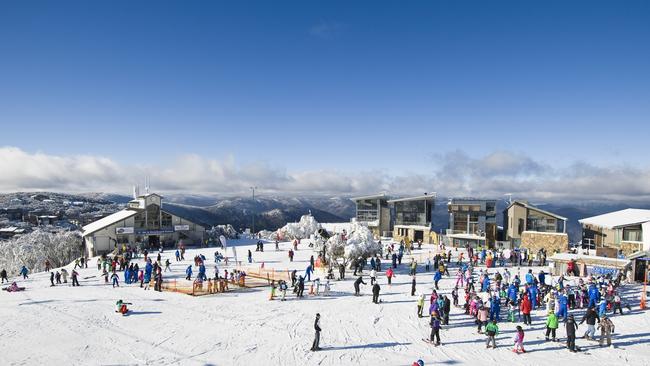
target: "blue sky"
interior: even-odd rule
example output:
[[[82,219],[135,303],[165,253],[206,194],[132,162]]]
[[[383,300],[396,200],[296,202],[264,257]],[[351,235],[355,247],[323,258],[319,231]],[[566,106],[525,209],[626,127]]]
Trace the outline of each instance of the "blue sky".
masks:
[[[0,3],[0,120],[4,126],[0,146],[19,148],[26,153],[74,159],[79,156],[107,157],[120,166],[148,165],[163,168],[182,155],[193,154],[208,161],[234,158],[237,165],[259,164],[290,173],[321,169],[351,172],[362,170],[398,175],[428,174],[446,163],[445,155],[460,153],[479,160],[497,151],[508,151],[543,164],[567,168],[578,162],[611,169],[622,167],[647,168],[650,101],[650,3],[646,1],[357,1],[235,1],[85,1],[41,2],[15,1]]]

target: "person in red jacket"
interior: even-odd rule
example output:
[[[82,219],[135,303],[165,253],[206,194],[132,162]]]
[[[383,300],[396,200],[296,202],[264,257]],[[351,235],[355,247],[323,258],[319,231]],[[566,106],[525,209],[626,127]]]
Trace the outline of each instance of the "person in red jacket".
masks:
[[[525,295],[521,303],[520,308],[521,312],[523,315],[524,320],[524,324],[531,325],[531,317],[530,315],[532,307],[531,303],[527,295]]]
[[[394,272],[392,268],[390,267],[386,270],[386,274],[388,285],[391,285],[391,281],[393,276],[394,276]]]

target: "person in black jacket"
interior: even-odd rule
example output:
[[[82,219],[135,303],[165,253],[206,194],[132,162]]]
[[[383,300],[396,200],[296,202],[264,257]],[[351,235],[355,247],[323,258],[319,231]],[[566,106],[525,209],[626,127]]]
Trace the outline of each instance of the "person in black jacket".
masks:
[[[372,298],[373,303],[378,304],[379,302],[378,296],[379,296],[380,291],[380,287],[378,283],[376,282],[375,282],[372,288],[373,298],[373,300]]]
[[[366,284],[363,280],[361,276],[355,280],[354,285],[355,292],[355,296],[360,296],[360,284]]]
[[[443,314],[442,324],[444,325],[448,325],[451,302],[448,297],[445,294],[443,297],[444,301],[443,308]]]
[[[581,324],[586,321],[588,328],[583,337],[589,339],[594,339],[596,330],[595,326],[596,320],[600,324],[600,319],[594,307],[592,306],[587,309],[587,310],[580,323]]]
[[[416,288],[416,276],[414,275],[412,276],[411,291],[411,296],[415,296]]]
[[[0,283],[4,283],[6,281],[8,283],[7,271],[4,269],[3,268],[0,272]]]
[[[319,326],[320,314],[318,313],[317,312],[314,324],[315,334],[315,336],[311,350],[312,351],[317,351],[322,349],[319,347],[321,327]]]
[[[577,323],[576,325],[575,319],[573,315],[569,315],[569,316],[565,324],[567,336],[567,348],[572,352],[576,352],[575,340],[576,338],[576,331],[578,327]]]
[[[299,276],[297,286],[297,297],[301,298],[303,297],[304,287],[304,278],[301,276]]]

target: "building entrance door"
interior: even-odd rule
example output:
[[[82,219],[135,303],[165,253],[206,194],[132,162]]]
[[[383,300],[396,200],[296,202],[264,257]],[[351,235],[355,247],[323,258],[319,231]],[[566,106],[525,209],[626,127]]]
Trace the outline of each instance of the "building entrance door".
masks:
[[[416,241],[421,240],[423,241],[424,236],[424,232],[421,230],[415,230],[414,233],[414,240]]]
[[[148,240],[149,248],[158,248],[160,245],[160,237],[157,235],[150,235],[149,237],[148,235]]]

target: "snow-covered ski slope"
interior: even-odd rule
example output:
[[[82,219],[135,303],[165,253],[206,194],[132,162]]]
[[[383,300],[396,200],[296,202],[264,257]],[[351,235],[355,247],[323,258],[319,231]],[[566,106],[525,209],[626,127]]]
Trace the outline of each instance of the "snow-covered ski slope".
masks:
[[[639,286],[628,286],[624,291],[634,306],[631,313],[612,318],[617,330],[612,340],[616,348],[600,348],[597,343],[578,339],[577,344],[585,352],[573,354],[564,349],[563,343],[544,342],[544,309],[534,312],[532,327],[524,326],[526,355],[512,353],[512,341],[515,324],[501,323],[497,349],[486,349],[484,336],[477,334],[474,322],[459,309],[453,308],[449,324],[441,333],[442,346],[435,347],[421,340],[429,335],[428,319],[416,317],[416,297],[410,297],[410,278],[405,264],[400,268],[392,286],[388,286],[382,271],[380,278],[382,304],[371,303],[369,279],[361,297],[352,296],[352,273],[348,273],[347,281],[333,281],[331,297],[308,296],[298,301],[291,293],[285,302],[268,300],[270,289],[262,288],[199,297],[167,292],[144,291],[137,285],[125,285],[120,277],[120,289],[105,285],[93,258],[88,269],[81,270],[81,288],[64,285],[49,287],[49,274],[34,274],[26,281],[18,282],[28,290],[17,293],[0,292],[0,364],[5,365],[299,365],[411,365],[416,359],[423,359],[426,365],[586,365],[650,365],[650,315],[638,308]],[[254,244],[237,247],[239,259],[246,260],[246,249],[252,249],[257,266],[263,260],[266,267],[304,269],[313,253],[302,244],[293,263],[288,263],[287,252],[291,243],[280,243],[281,251],[276,252],[272,243],[267,243],[263,254],[254,252]],[[185,261],[178,263],[172,259],[174,274],[164,273],[166,281],[174,277],[184,281],[184,271],[196,253],[203,253],[207,258],[209,276],[213,273],[213,248],[187,250]],[[313,336],[314,315],[321,313],[321,352],[309,352]],[[430,293],[433,275],[419,266],[417,292]],[[133,303],[131,315],[123,317],[113,311],[117,299]],[[450,295],[455,279],[453,267],[450,277],[443,277],[440,293]],[[173,251],[166,251],[162,258],[173,257]],[[564,337],[565,333],[561,325],[557,336]],[[434,248],[425,245],[422,251],[426,253]],[[579,335],[587,329],[584,324],[579,327]],[[580,319],[582,311],[576,310],[576,318]],[[387,268],[389,262],[383,261],[382,268]]]

